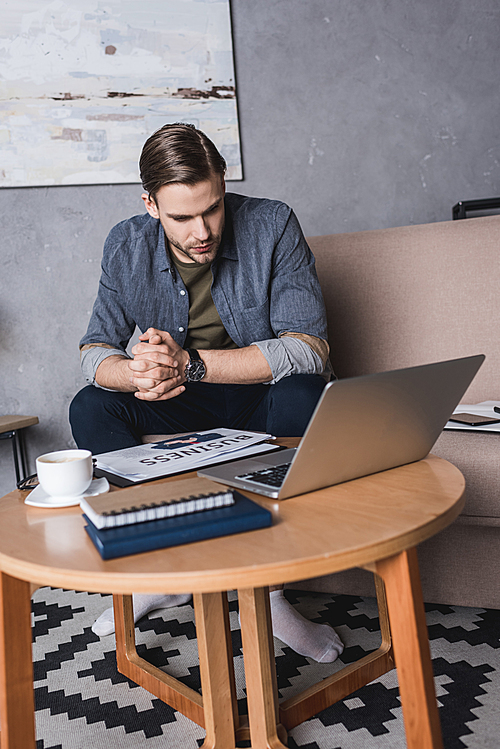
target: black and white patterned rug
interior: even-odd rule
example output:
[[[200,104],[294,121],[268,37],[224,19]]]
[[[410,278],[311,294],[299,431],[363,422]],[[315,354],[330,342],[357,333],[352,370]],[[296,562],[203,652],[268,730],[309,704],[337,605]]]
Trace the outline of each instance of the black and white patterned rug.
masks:
[[[197,749],[203,743],[204,730],[117,672],[113,636],[100,639],[90,631],[93,620],[112,602],[109,596],[47,588],[42,588],[33,595],[33,634],[37,740],[38,749]],[[497,749],[500,745],[500,611],[429,604],[426,610],[445,749]],[[406,745],[396,674],[394,670],[289,732],[288,746],[292,749],[403,749]],[[333,624],[346,645],[341,664],[318,664],[298,655],[275,639],[275,648],[280,698],[286,699],[379,646],[380,637],[375,599],[286,591],[287,598],[310,620]],[[199,689],[199,670],[193,607],[189,605],[150,613],[135,629],[139,654],[193,688]],[[242,654],[235,592],[229,595],[238,698],[241,712],[246,712]]]

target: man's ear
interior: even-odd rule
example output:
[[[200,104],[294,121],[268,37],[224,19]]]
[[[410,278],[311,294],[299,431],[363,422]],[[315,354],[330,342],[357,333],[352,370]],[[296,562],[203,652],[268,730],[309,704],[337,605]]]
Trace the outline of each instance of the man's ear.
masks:
[[[140,196],[144,202],[147,211],[154,219],[159,219],[159,214],[157,206],[155,202],[149,194],[144,193]]]

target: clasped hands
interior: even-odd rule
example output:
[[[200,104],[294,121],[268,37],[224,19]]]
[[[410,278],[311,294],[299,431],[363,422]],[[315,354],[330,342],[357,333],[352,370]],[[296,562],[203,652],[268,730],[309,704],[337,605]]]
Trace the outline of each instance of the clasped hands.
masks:
[[[137,388],[135,395],[139,399],[151,401],[166,400],[174,397],[183,392],[185,379],[184,372],[189,360],[189,353],[179,346],[169,333],[152,328],[150,328],[139,337],[139,342],[132,349],[133,359],[128,361],[128,366],[131,371],[130,383]]]

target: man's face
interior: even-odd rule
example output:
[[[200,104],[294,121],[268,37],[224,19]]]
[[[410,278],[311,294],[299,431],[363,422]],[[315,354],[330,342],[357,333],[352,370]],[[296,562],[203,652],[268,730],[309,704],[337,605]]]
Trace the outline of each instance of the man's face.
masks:
[[[224,180],[215,174],[211,179],[200,182],[193,186],[176,183],[165,185],[158,190],[155,203],[145,193],[142,198],[150,215],[160,220],[166,235],[171,251],[182,262],[205,264],[214,260],[218,251],[224,227],[224,201],[225,187]]]

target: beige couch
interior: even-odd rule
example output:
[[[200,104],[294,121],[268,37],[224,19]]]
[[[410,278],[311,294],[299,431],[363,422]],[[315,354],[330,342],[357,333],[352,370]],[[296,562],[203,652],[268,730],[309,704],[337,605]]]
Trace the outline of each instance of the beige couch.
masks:
[[[486,360],[464,398],[464,404],[500,398],[500,216],[486,217],[374,231],[316,237],[308,240],[316,257],[318,272],[327,307],[332,364],[340,378],[479,353],[486,353]],[[453,525],[420,547],[419,556],[425,601],[500,609],[500,434],[444,432],[432,451],[456,464],[465,475],[467,484],[465,510]],[[354,570],[292,586],[339,593],[370,595],[374,593],[372,575],[360,570]]]

